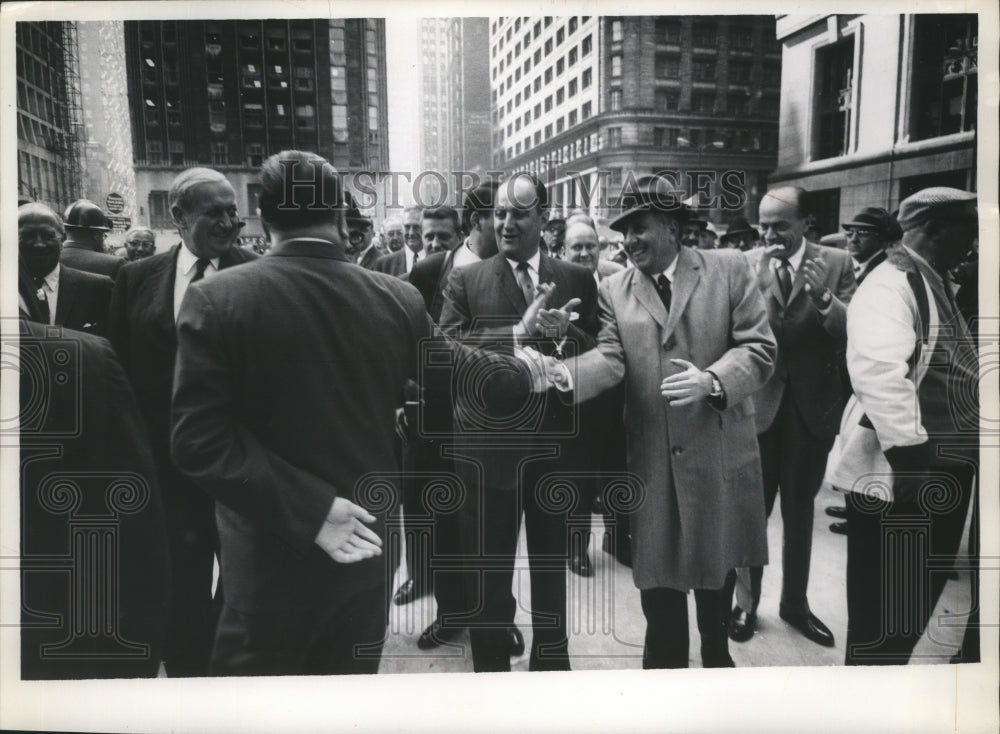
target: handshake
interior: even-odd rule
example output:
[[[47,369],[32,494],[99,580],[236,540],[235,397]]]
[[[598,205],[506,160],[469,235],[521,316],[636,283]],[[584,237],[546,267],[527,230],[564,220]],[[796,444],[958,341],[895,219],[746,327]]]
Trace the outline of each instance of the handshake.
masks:
[[[543,355],[531,347],[517,347],[514,355],[527,366],[531,379],[531,391],[537,393],[545,393],[549,388],[554,388],[562,392],[567,392],[573,390],[573,383],[566,365],[554,357]]]

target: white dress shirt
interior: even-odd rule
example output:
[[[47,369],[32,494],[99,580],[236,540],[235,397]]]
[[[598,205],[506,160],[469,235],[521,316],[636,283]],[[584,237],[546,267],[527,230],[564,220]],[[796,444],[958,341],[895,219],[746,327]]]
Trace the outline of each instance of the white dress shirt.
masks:
[[[55,267],[44,278],[40,290],[44,293],[45,299],[49,312],[49,325],[55,325],[55,320],[57,307],[60,269],[58,262]],[[20,307],[25,313],[29,312],[28,307],[22,296],[19,295],[19,303]]]
[[[411,272],[414,264],[418,261],[423,259],[423,251],[416,253],[406,245],[404,245],[403,249],[405,253],[406,263],[406,271],[407,273]]]
[[[182,303],[183,297],[195,274],[198,258],[182,243],[179,250],[177,261],[173,302],[173,313],[176,321]],[[217,274],[219,269],[219,257],[210,260],[210,266],[206,267],[203,278],[207,280]]]
[[[460,267],[481,261],[481,258],[470,248],[468,239],[466,239],[460,247],[455,252],[452,263],[452,269],[456,269]]]
[[[536,251],[534,255],[526,261],[529,266],[527,270],[533,285],[533,289],[537,292],[539,281],[539,274],[538,270],[540,263],[540,251]],[[518,262],[509,258],[505,258],[511,268],[516,281]]]
[[[804,237],[797,249],[787,260],[790,272],[790,278],[793,284],[797,273],[801,265],[804,254],[805,246]],[[770,265],[772,270],[776,272],[783,261],[778,257],[772,257]]]

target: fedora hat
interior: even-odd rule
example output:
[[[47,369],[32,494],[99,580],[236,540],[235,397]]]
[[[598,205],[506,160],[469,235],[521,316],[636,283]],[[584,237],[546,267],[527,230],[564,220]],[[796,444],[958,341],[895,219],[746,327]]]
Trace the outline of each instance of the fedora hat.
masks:
[[[623,211],[608,224],[609,228],[618,232],[625,233],[627,221],[637,214],[649,211],[661,211],[670,213],[682,222],[688,219],[691,210],[682,202],[682,194],[670,180],[662,176],[644,176],[637,181],[635,186],[623,191],[620,198]]]
[[[751,234],[754,239],[759,239],[759,233],[755,228],[751,226],[747,219],[743,218],[737,218],[729,227],[724,235],[719,239],[724,243],[742,236],[745,234]]]

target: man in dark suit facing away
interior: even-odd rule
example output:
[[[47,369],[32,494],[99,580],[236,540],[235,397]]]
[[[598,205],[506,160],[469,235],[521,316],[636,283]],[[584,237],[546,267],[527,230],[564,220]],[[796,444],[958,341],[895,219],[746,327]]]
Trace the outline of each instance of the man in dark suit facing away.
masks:
[[[56,213],[42,204],[30,203],[20,207],[18,211],[18,227],[19,259],[33,279],[36,296],[44,322],[103,336],[107,328],[107,321],[113,281],[108,277],[79,270],[60,264],[60,246],[65,237],[62,221]]]
[[[112,226],[110,221],[98,205],[85,199],[80,199],[69,206],[64,214],[65,226],[67,234],[60,257],[63,264],[76,269],[116,278],[118,273],[126,261],[122,258],[103,252],[105,239]]]
[[[32,291],[23,291],[18,352],[20,378],[21,676],[23,680],[156,677],[162,655],[170,581],[164,515],[152,457],[134,396],[109,344],[103,338],[28,320],[39,316]]]
[[[225,598],[210,666],[216,675],[377,673],[386,627],[390,565],[382,551],[386,522],[398,501],[398,464],[394,449],[394,426],[406,379],[418,376],[421,342],[435,335],[417,289],[393,277],[356,267],[345,253],[346,228],[340,180],[334,167],[315,154],[289,150],[266,159],[261,170],[260,212],[273,244],[267,259],[231,270],[190,290],[178,321],[179,348],[173,406],[172,451],[177,464],[217,501]],[[496,392],[527,394],[525,372],[495,371],[505,381]]]
[[[568,670],[566,610],[567,512],[548,499],[540,485],[543,475],[572,463],[573,407],[563,405],[553,389],[533,415],[508,411],[506,423],[469,423],[469,416],[456,411],[456,468],[475,493],[463,521],[464,542],[477,581],[470,601],[479,612],[471,627],[473,661],[476,672],[510,671],[507,631],[513,615],[511,589],[519,530],[523,513],[529,559],[534,637],[529,664],[531,670]],[[499,253],[489,259],[453,270],[446,286],[440,327],[468,344],[501,346],[514,340],[529,342],[544,354],[576,353],[594,345],[597,328],[595,280],[587,269],[548,257],[539,250],[548,205],[545,186],[531,175],[520,174],[499,185],[494,212],[494,225]],[[566,306],[544,310],[537,323],[526,323],[526,314],[542,284],[554,283],[553,300]],[[570,309],[579,307],[579,326],[570,323]]]
[[[168,196],[171,214],[183,241],[170,250],[126,265],[119,275],[112,297],[109,336],[128,376],[148,429],[166,509],[173,577],[170,619],[165,660],[166,671],[170,677],[206,675],[218,612],[212,596],[213,567],[218,548],[213,499],[180,472],[169,457],[170,409],[176,349],[175,319],[191,282],[214,279],[221,271],[257,258],[256,254],[235,244],[243,224],[237,214],[234,189],[220,172],[205,168],[191,168],[176,176]]]

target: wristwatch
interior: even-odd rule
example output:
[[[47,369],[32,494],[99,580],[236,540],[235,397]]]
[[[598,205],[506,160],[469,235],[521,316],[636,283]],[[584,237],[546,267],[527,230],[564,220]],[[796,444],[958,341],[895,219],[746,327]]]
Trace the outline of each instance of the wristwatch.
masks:
[[[716,398],[721,398],[724,392],[721,383],[716,376],[712,373],[708,373],[711,377],[712,381],[711,390],[709,397]]]

